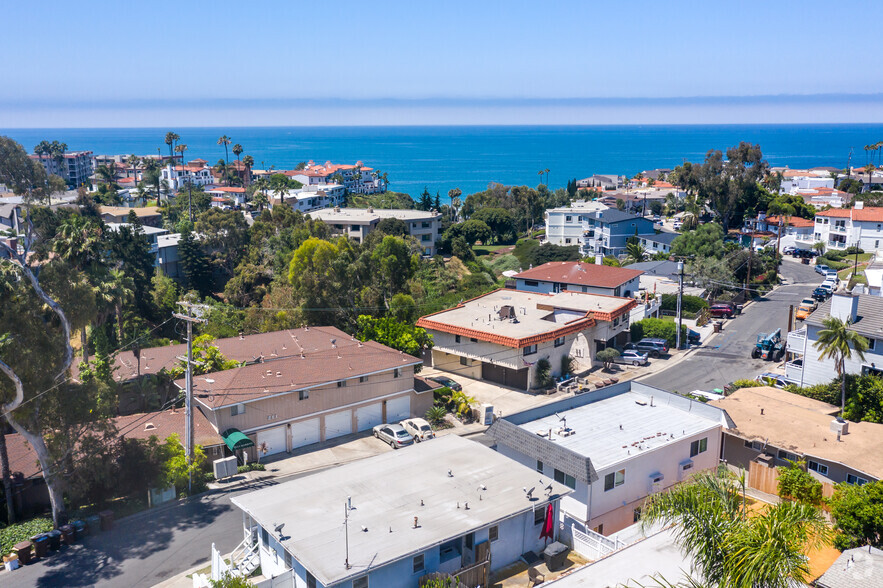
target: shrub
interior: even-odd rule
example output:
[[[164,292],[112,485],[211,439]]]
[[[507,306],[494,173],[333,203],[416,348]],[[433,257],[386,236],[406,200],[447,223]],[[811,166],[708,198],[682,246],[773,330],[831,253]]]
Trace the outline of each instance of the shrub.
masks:
[[[265,465],[261,463],[256,462],[252,462],[242,466],[239,465],[237,469],[238,473],[244,473],[252,471],[265,471],[266,469]]]
[[[435,390],[434,391],[434,405],[439,406],[445,407],[450,403],[453,392],[449,387],[444,386]]]
[[[845,255],[849,255],[862,254],[864,253],[864,250],[856,246],[850,246],[844,251]]]
[[[10,525],[0,530],[0,554],[6,555],[10,553],[14,545],[23,541],[27,541],[34,535],[50,531],[54,528],[51,520],[46,518],[35,518],[24,522]]]
[[[765,384],[752,379],[741,379],[733,381],[732,385],[735,389],[766,386]]]
[[[816,505],[822,504],[822,484],[804,469],[806,462],[793,462],[788,459],[789,467],[777,467],[779,475],[778,480],[778,493],[780,497],[789,498],[802,503]]]
[[[572,357],[568,355],[564,355],[561,359],[560,374],[563,377],[567,375],[572,374],[574,370],[575,361]]]
[[[696,314],[705,308],[709,307],[708,302],[701,297],[689,295],[682,295],[682,311],[686,313]],[[677,308],[677,294],[662,294],[661,299],[661,310],[675,311]]]
[[[677,335],[677,326],[675,322],[662,319],[648,318],[631,324],[630,330],[632,341],[638,341],[643,338],[661,338],[665,339],[670,347],[675,346]],[[686,341],[687,331],[687,327],[682,325],[682,341]]]
[[[617,357],[621,355],[617,349],[610,347],[608,347],[596,353],[596,360],[602,362],[604,369],[609,369]]]
[[[447,414],[447,410],[442,406],[434,406],[426,411],[425,416],[426,420],[433,425],[438,425],[444,422]]]

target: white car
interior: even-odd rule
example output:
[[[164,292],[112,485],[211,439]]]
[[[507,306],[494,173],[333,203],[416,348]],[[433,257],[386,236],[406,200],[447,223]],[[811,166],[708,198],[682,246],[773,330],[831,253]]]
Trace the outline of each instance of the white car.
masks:
[[[384,424],[373,427],[373,433],[375,437],[388,444],[394,449],[398,449],[405,446],[413,444],[414,439],[401,425],[395,424]]]
[[[432,439],[436,436],[429,423],[424,418],[412,418],[401,422],[401,424],[405,430],[413,437],[416,442]]]

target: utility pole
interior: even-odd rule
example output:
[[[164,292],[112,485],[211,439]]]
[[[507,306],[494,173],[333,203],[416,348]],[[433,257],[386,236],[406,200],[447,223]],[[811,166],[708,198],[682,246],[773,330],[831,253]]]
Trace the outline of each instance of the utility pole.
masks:
[[[678,279],[679,285],[677,301],[677,320],[676,343],[676,348],[681,349],[682,312],[683,279],[684,275],[684,261],[678,261]]]
[[[185,437],[184,441],[185,451],[188,467],[193,461],[194,448],[193,416],[192,407],[193,383],[192,368],[193,363],[192,352],[192,329],[193,323],[205,323],[205,319],[199,316],[206,307],[204,305],[194,304],[187,301],[181,301],[177,303],[186,310],[187,314],[173,313],[174,317],[185,322],[187,330],[187,346],[185,388]],[[192,474],[188,473],[188,494],[192,489]]]

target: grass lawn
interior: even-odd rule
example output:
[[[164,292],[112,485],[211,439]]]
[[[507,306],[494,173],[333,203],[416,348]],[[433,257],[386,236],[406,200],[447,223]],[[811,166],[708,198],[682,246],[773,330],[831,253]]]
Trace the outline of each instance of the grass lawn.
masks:
[[[473,250],[476,256],[489,255],[498,251],[502,249],[510,249],[514,248],[514,245],[483,245],[479,246],[475,246]]]

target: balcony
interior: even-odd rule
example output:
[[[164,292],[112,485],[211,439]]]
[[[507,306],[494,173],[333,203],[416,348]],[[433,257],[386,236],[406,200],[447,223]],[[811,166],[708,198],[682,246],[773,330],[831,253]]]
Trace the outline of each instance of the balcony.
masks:
[[[805,351],[806,341],[806,326],[801,329],[789,332],[787,336],[787,341],[786,350],[789,352],[800,354],[802,355]]]
[[[796,382],[801,382],[803,373],[803,359],[796,359],[785,364],[785,375],[786,379]]]

